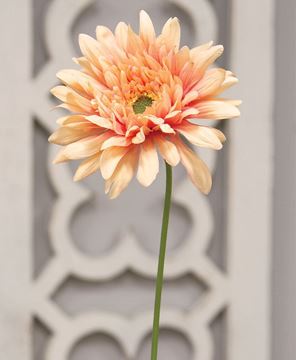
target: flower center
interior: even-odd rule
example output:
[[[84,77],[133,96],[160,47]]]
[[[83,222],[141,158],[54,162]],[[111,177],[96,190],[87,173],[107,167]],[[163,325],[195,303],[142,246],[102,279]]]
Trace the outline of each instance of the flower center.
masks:
[[[142,95],[134,102],[132,106],[135,114],[139,114],[143,113],[146,109],[146,107],[151,106],[153,102],[153,100],[151,97],[144,95]]]

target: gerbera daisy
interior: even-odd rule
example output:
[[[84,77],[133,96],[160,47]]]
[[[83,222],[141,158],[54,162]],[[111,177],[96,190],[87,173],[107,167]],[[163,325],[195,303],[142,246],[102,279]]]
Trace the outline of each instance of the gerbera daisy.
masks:
[[[140,11],[140,35],[134,32],[130,26],[122,22],[117,25],[114,35],[107,27],[97,26],[95,39],[87,35],[80,35],[79,43],[83,56],[74,60],[83,70],[62,70],[57,75],[63,84],[52,89],[52,94],[63,102],[60,106],[69,110],[73,114],[58,119],[59,129],[50,136],[49,142],[64,146],[56,158],[55,163],[79,159],[84,159],[75,173],[74,180],[79,180],[99,170],[106,181],[105,191],[112,198],[117,197],[127,186],[135,174],[139,182],[148,187],[155,179],[159,170],[159,154],[170,166],[175,166],[181,161],[194,185],[204,193],[209,193],[212,183],[210,173],[205,163],[185,144],[184,139],[197,146],[219,150],[226,139],[222,132],[214,128],[197,124],[193,119],[216,120],[239,116],[238,101],[219,98],[220,94],[238,81],[232,72],[219,68],[208,69],[223,52],[223,45],[213,46],[212,42],[190,49],[186,46],[180,48],[180,26],[177,18],[170,18],[164,26],[160,35],[156,36],[152,21],[146,12]]]

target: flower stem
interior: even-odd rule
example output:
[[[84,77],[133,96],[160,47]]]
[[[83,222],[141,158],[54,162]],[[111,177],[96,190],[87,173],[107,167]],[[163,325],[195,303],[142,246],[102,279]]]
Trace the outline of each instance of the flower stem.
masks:
[[[159,255],[158,264],[157,276],[156,281],[155,302],[154,307],[154,315],[152,337],[151,360],[157,360],[158,347],[159,329],[160,311],[163,282],[164,264],[165,258],[167,237],[169,220],[170,210],[171,205],[172,183],[172,169],[170,165],[166,163],[166,185],[164,205],[163,213],[161,234]]]

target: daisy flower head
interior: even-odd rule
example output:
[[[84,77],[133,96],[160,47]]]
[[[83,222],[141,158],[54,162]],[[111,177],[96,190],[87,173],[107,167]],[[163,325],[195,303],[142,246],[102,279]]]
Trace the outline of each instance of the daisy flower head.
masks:
[[[220,98],[220,94],[238,81],[232,72],[211,66],[224,50],[222,45],[213,46],[212,42],[191,49],[186,46],[180,48],[180,26],[177,18],[170,18],[164,25],[160,35],[156,35],[152,21],[146,12],[140,11],[140,34],[135,33],[130,26],[122,22],[117,25],[114,33],[105,26],[97,26],[96,31],[96,39],[84,34],[80,34],[79,41],[82,56],[73,60],[80,66],[81,70],[66,69],[58,72],[57,76],[63,84],[52,89],[52,94],[63,102],[58,106],[70,111],[69,115],[58,119],[59,128],[50,136],[48,141],[63,146],[53,162],[57,163],[80,159],[83,160],[75,173],[74,180],[79,180],[99,170],[105,180],[105,191],[112,198],[117,197],[127,186],[134,175],[143,186],[149,186],[155,179],[159,170],[159,157],[163,158],[169,165],[175,166],[181,161],[193,183],[202,193],[209,193],[212,184],[211,175],[205,163],[186,144],[185,139],[193,145],[219,150],[226,138],[221,131],[207,125],[207,121],[233,118],[239,116],[239,101]],[[194,119],[205,120],[203,125],[198,125]]]

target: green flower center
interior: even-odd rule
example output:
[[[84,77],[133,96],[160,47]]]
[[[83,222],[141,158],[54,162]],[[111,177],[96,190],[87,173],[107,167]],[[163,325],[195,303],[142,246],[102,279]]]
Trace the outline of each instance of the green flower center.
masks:
[[[142,95],[134,102],[132,106],[135,114],[139,114],[144,113],[144,112],[146,109],[146,107],[151,106],[153,102],[153,100],[151,97],[144,95]]]

